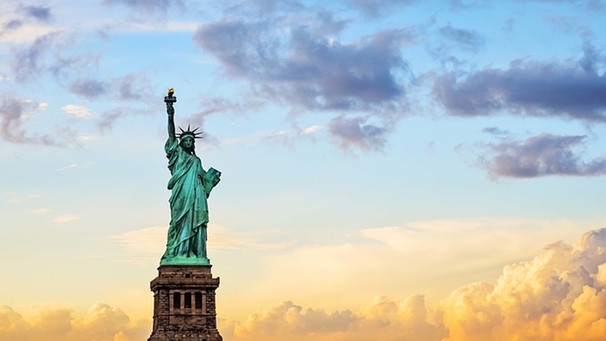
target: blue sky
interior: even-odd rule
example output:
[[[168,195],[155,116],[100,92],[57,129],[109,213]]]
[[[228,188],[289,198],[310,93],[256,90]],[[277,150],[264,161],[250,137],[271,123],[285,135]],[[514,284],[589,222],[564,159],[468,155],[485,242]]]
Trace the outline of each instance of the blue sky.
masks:
[[[202,4],[194,1],[138,0],[89,1],[76,7],[71,1],[11,1],[0,3],[0,157],[2,164],[0,214],[0,254],[6,274],[0,283],[0,314],[24,323],[0,326],[0,340],[33,337],[52,316],[74,320],[54,335],[59,340],[84,340],[114,318],[118,320],[99,340],[144,340],[149,333],[153,297],[147,288],[163,252],[169,215],[167,182],[169,177],[163,147],[167,134],[163,97],[170,86],[176,88],[176,124],[199,126],[206,134],[195,146],[204,166],[222,170],[222,180],[210,198],[209,254],[214,272],[223,281],[217,295],[221,332],[235,340],[272,340],[262,329],[274,319],[283,328],[272,337],[295,340],[313,335],[319,340],[365,340],[365,334],[348,324],[352,315],[368,332],[380,314],[377,307],[397,306],[398,315],[413,316],[422,311],[424,324],[418,335],[406,334],[411,322],[407,318],[391,320],[391,335],[413,338],[460,340],[499,338],[522,329],[516,323],[499,329],[463,328],[466,316],[448,316],[458,294],[488,291],[503,300],[490,303],[503,308],[506,284],[546,280],[547,273],[575,273],[583,263],[602,264],[604,214],[606,106],[606,3],[600,0],[432,1],[227,1]],[[599,297],[606,283],[606,267],[595,266],[586,282],[565,282],[573,289],[562,301],[561,311],[569,311],[571,294],[581,300],[591,287]],[[550,254],[575,255],[579,249],[588,257],[585,261],[541,262]],[[562,329],[544,327],[565,340],[574,326],[598,335],[602,331],[571,324]],[[295,312],[309,329],[289,329],[285,311]],[[535,278],[518,270],[540,265],[547,268]],[[547,331],[534,339],[554,337]]]

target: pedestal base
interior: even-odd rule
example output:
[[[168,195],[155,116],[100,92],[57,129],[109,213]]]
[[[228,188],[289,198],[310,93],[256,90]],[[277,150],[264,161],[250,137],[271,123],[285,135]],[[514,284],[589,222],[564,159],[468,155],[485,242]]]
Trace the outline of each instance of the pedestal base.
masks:
[[[154,294],[154,304],[153,329],[148,341],[223,341],[216,326],[216,313],[215,292],[219,285],[220,279],[212,277],[210,265],[163,265],[158,268],[159,275],[150,284],[151,290]]]

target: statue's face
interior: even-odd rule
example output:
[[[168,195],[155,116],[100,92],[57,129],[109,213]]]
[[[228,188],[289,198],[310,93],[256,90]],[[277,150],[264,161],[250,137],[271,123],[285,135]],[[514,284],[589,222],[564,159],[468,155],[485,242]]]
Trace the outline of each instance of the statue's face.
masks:
[[[183,148],[188,149],[190,149],[194,147],[194,138],[188,136],[184,138],[181,143],[182,143]]]

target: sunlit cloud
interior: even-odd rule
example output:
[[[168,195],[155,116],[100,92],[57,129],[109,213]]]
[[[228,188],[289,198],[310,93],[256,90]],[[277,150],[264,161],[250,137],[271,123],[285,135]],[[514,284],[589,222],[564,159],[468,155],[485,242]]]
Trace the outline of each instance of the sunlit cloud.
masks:
[[[109,236],[109,240],[117,244],[122,248],[123,254],[120,255],[119,261],[139,265],[146,265],[157,263],[159,255],[165,250],[168,227],[160,227],[156,226],[139,229]],[[289,245],[288,243],[272,243],[263,241],[260,236],[233,231],[226,227],[220,225],[210,224],[208,228],[212,231],[212,239],[208,243],[209,252],[211,253],[223,250],[246,249],[259,250],[282,249]]]
[[[461,284],[489,276],[497,276],[503,265],[531,257],[553,240],[570,238],[576,234],[577,226],[567,221],[487,218],[483,219],[417,221],[398,226],[389,226],[364,229],[345,237],[339,242],[299,245],[267,254],[263,272],[273,281],[246,289],[249,294],[259,298],[274,299],[285,292],[284,288],[307,288],[303,290],[295,290],[287,297],[281,298],[302,302],[322,300],[326,304],[337,304],[350,303],[368,295],[368,290],[381,288],[384,295],[395,295],[405,288],[425,288],[427,294],[443,296],[448,294],[454,283]],[[385,281],[385,274],[389,274],[390,280]]]
[[[12,204],[20,204],[24,202],[42,197],[42,195],[38,194],[27,194],[9,193],[5,193],[6,198],[6,202]]]
[[[89,341],[93,340],[102,341],[137,341],[144,340],[149,334],[149,320],[133,321],[121,310],[105,304],[94,304],[84,316],[76,316],[68,309],[48,308],[36,310],[29,316],[24,316],[7,306],[0,307],[0,340],[12,341],[16,340],[23,341]]]
[[[59,224],[71,222],[76,221],[80,219],[80,217],[75,215],[65,214],[67,215],[62,215],[58,216],[53,219],[53,222]]]
[[[380,295],[362,305],[345,309],[314,308],[312,304],[301,305],[289,300],[252,313],[242,321],[219,319],[219,329],[225,340],[240,341],[300,341],[312,339],[316,341],[360,341],[371,340],[394,341],[410,340],[437,341],[521,340],[552,341],[603,340],[606,330],[606,229],[586,232],[574,243],[557,242],[550,244],[529,258],[505,266],[494,284],[483,281],[466,284],[452,291],[448,297],[433,306],[427,303],[424,295],[413,294],[403,299]],[[134,321],[119,308],[103,304],[94,304],[84,316],[75,315],[70,310],[45,308],[25,316],[7,306],[0,307],[0,340],[38,341],[42,339],[52,341],[88,341],[92,340],[133,341],[146,339],[150,332],[151,320]]]
[[[34,214],[39,215],[50,213],[52,211],[48,208],[41,208],[30,211]]]
[[[314,125],[307,127],[302,130],[303,134],[312,134],[316,132],[321,130],[322,128],[322,126],[318,125]]]
[[[560,242],[547,246],[535,256],[525,261],[513,263],[505,267],[494,285],[487,282],[474,282],[454,290],[449,297],[435,307],[428,307],[423,296],[413,295],[401,301],[388,297],[378,297],[364,306],[354,310],[332,311],[303,307],[288,301],[263,311],[251,315],[244,322],[222,321],[221,328],[224,336],[232,340],[262,341],[287,340],[347,341],[352,340],[415,340],[434,341],[527,340],[550,341],[602,340],[606,331],[606,229],[586,232],[575,244]]]
[[[83,106],[75,105],[70,104],[70,105],[63,106],[62,108],[66,113],[72,117],[77,118],[86,118],[84,119],[92,118],[93,116],[89,109]]]
[[[93,141],[97,139],[97,137],[93,135],[80,135],[78,138],[80,141],[87,142]]]

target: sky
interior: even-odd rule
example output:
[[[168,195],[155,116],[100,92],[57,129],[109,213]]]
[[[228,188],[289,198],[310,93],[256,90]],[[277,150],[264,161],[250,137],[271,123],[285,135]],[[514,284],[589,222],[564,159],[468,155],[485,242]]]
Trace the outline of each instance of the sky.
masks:
[[[106,0],[77,2],[62,0],[0,2],[0,260],[0,341],[144,341],[150,336],[153,299],[148,283],[156,276],[170,218],[167,161],[163,149],[167,136],[164,97],[169,87],[176,89],[175,120],[180,127],[200,127],[205,136],[195,146],[205,168],[214,167],[223,173],[209,200],[208,245],[213,274],[222,280],[217,292],[218,328],[226,341],[315,340],[320,341],[397,340],[601,340],[606,333],[606,178],[606,0],[398,0],[271,1]]]

